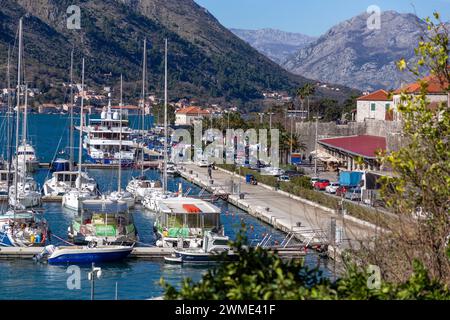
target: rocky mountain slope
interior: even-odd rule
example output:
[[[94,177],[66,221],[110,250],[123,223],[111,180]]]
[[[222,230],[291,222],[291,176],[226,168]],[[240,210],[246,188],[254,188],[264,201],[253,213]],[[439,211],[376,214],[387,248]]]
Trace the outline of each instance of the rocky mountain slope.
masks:
[[[317,39],[300,33],[293,33],[272,29],[247,30],[241,29],[229,29],[235,34],[248,43],[260,52],[279,64],[283,64],[286,60],[289,57]]]
[[[406,74],[397,70],[396,63],[401,57],[409,60],[414,58],[414,51],[425,24],[416,16],[412,14],[402,14],[391,11],[381,13],[381,30],[368,30],[367,25],[368,14],[363,14],[341,23],[331,29],[317,40],[301,50],[291,57],[283,65],[286,69],[309,78],[343,85],[364,90],[373,90],[381,88],[387,89],[396,88],[407,82],[413,80]]]
[[[70,0],[0,0],[0,86],[5,85],[8,46],[14,47],[19,17],[24,16],[24,32],[26,79],[30,85],[57,94],[57,90],[68,77],[70,51],[75,47],[75,60],[79,79],[81,57],[86,57],[86,75],[88,84],[94,86],[112,85],[122,72],[125,78],[127,95],[139,96],[143,42],[145,36],[149,42],[149,90],[161,94],[163,83],[164,38],[169,38],[169,75],[170,95],[173,99],[183,97],[194,97],[198,99],[243,102],[261,97],[261,92],[269,90],[290,90],[306,82],[304,78],[292,75],[254,49],[225,28],[206,10],[191,0],[102,0],[80,1],[81,13],[81,30],[68,30],[66,26],[67,8],[74,3]],[[13,55],[13,64],[17,60]]]

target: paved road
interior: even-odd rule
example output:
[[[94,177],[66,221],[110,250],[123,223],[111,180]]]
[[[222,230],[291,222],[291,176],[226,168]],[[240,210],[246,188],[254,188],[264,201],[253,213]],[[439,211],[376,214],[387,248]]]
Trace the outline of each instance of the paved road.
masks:
[[[226,172],[218,170],[213,170],[212,173],[214,184],[210,186],[207,168],[200,168],[195,165],[184,165],[185,171],[182,170],[182,175],[195,183],[209,187],[208,189],[218,192],[230,192],[231,179],[237,184],[240,180],[241,192],[245,194],[243,201],[237,194],[230,195],[230,201],[245,209],[248,208],[249,213],[259,217],[284,231],[294,230],[307,234],[307,230],[321,230],[329,233],[332,218],[336,218],[337,227],[344,229],[344,240],[350,240],[353,245],[357,239],[364,239],[373,234],[375,230],[369,226],[361,224],[345,219],[340,215],[335,214],[333,210],[310,203],[306,200],[302,201],[276,191],[272,188],[268,189],[261,185],[255,186],[245,184],[244,179]],[[343,247],[349,247],[349,241],[344,241]],[[297,223],[301,223],[302,228],[297,228]],[[188,174],[191,169],[193,174]]]

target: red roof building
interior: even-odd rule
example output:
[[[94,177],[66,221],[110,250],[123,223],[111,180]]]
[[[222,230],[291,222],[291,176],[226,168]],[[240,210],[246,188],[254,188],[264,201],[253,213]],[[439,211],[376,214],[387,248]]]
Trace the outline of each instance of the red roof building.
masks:
[[[380,166],[377,160],[377,153],[381,151],[386,151],[387,147],[386,138],[377,136],[364,135],[352,136],[323,139],[317,141],[321,149],[316,153],[324,156],[318,159],[328,163],[330,158],[340,167],[345,167],[349,170],[354,170],[358,168],[357,162],[357,158],[361,158],[365,164],[364,167],[373,170],[378,170]]]
[[[371,93],[357,98],[357,101],[390,101],[393,100],[389,98],[389,93],[386,91],[382,89]]]
[[[180,109],[175,112],[176,117],[175,124],[179,126],[191,126],[196,121],[201,120],[205,117],[209,116],[212,114],[207,110],[205,110],[195,106],[191,106],[184,108]]]

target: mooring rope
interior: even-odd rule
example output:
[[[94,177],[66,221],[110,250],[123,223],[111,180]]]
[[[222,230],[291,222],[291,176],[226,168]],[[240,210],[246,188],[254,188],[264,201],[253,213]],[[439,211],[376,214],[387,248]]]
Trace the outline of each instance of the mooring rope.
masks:
[[[52,236],[61,241],[69,245],[74,246],[75,246],[74,244],[67,241],[53,234],[52,235]]]

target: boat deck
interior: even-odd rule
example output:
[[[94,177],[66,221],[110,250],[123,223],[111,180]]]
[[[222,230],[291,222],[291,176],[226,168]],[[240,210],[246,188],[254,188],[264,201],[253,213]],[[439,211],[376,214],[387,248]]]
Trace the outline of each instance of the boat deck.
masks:
[[[30,247],[26,248],[12,247],[0,247],[0,259],[19,259],[17,258],[26,259],[32,259],[36,255],[42,252],[43,248],[41,247]],[[133,250],[129,257],[129,258],[148,259],[162,259],[166,256],[170,256],[174,251],[174,250],[170,248],[148,247],[137,247],[133,249]]]

